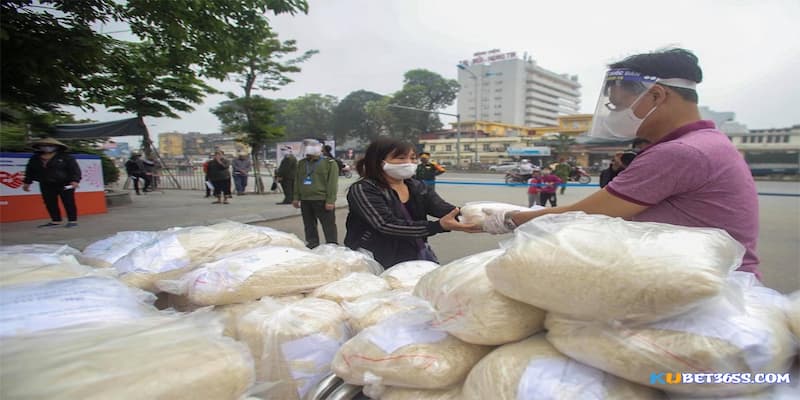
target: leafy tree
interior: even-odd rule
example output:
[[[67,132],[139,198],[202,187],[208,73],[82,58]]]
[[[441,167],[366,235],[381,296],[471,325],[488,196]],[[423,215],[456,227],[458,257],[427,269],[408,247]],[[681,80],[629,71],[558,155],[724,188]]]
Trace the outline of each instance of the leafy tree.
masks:
[[[394,109],[389,107],[394,101],[393,96],[384,96],[379,99],[367,103],[365,109],[367,116],[366,124],[369,128],[369,132],[373,135],[363,138],[367,141],[371,141],[380,136],[384,136],[392,134],[393,128],[398,125],[397,116]]]
[[[445,79],[440,75],[424,69],[416,69],[405,72],[403,89],[393,95],[393,103],[398,105],[433,111],[452,105],[456,98],[459,87],[457,80]],[[421,112],[394,108],[392,111],[395,116],[395,122],[393,126],[393,133],[398,134],[415,143],[418,141],[419,134],[441,128],[442,124],[436,114],[428,114]]]
[[[332,127],[335,140],[339,143],[343,143],[350,139],[359,139],[363,141],[369,141],[380,134],[374,128],[375,124],[370,119],[369,113],[367,111],[367,106],[370,102],[380,100],[384,98],[384,96],[374,92],[363,90],[360,90],[349,93],[336,107],[333,114]]]
[[[201,104],[206,93],[212,93],[216,91],[200,80],[192,70],[172,63],[172,59],[155,48],[149,43],[131,43],[119,42],[112,48],[109,58],[113,61],[105,67],[103,74],[93,78],[95,84],[99,89],[93,94],[92,101],[105,105],[111,112],[134,113],[140,117],[164,117],[179,118],[177,111],[189,112],[194,110],[193,104]],[[152,150],[152,141],[146,132],[143,143],[146,156],[150,157]]]
[[[552,151],[559,157],[568,157],[571,153],[571,147],[577,142],[574,138],[568,135],[562,134],[551,136],[545,139],[545,145],[551,147]]]
[[[281,111],[281,118],[286,130],[287,138],[292,139],[301,139],[307,137],[328,137],[332,132],[332,123],[334,110],[338,103],[338,99],[334,96],[318,94],[308,94],[297,98],[286,101],[285,105]]]

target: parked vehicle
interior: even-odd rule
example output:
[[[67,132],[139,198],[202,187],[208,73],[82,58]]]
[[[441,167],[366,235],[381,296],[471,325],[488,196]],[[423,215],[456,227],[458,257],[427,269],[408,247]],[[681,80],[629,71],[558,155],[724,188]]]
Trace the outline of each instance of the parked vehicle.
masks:
[[[532,174],[521,174],[519,168],[515,168],[508,171],[505,176],[505,181],[507,184],[514,183],[527,183],[530,178],[531,178]]]

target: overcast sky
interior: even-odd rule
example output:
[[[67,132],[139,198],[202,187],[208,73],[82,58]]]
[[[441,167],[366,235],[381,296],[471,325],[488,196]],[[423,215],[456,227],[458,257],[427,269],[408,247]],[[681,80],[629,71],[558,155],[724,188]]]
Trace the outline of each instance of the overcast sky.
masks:
[[[301,50],[316,49],[321,52],[302,65],[303,72],[293,75],[295,82],[276,92],[262,93],[271,98],[293,98],[308,93],[323,93],[342,98],[352,91],[362,89],[388,94],[400,89],[404,71],[423,67],[455,80],[457,62],[469,58],[475,52],[498,48],[505,52],[515,51],[520,57],[525,51],[541,66],[555,72],[578,75],[582,94],[581,113],[592,113],[607,64],[629,55],[670,46],[684,47],[697,53],[705,78],[698,87],[700,103],[716,111],[734,111],[738,120],[751,128],[787,127],[800,122],[800,0],[681,0],[663,1],[493,0],[310,0],[309,15],[271,17],[272,23],[282,39],[296,39]],[[210,96],[193,113],[183,114],[181,119],[145,119],[152,133],[175,131],[219,132],[219,121],[208,111],[223,100],[224,96]],[[99,111],[78,116],[102,121],[119,118],[119,114]],[[212,81],[211,85],[224,90],[238,90],[234,84]]]

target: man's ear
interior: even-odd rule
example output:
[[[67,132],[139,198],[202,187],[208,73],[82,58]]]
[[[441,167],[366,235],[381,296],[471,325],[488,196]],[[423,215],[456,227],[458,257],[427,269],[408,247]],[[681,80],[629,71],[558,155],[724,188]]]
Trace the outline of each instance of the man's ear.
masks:
[[[648,95],[652,97],[655,105],[657,106],[662,104],[667,100],[668,96],[672,94],[668,89],[661,85],[654,85],[651,89]]]

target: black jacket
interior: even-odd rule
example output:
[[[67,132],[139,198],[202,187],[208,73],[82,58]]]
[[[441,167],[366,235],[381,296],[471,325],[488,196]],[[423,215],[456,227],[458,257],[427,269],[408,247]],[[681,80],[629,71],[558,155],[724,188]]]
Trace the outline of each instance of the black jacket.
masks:
[[[401,210],[403,206],[397,194],[393,190],[381,187],[372,180],[363,179],[354,183],[350,188],[347,195],[349,210],[346,225],[345,245],[352,249],[363,248],[372,252],[375,259],[386,268],[390,267],[400,262],[415,260],[420,256],[417,238],[427,242],[427,237],[444,231],[439,222],[426,220],[428,215],[441,218],[456,207],[442,200],[434,191],[430,191],[422,182],[415,179],[405,180],[409,190],[409,200],[407,204],[413,221],[408,221]]]
[[[75,158],[66,153],[58,152],[45,164],[40,157],[40,153],[34,154],[29,160],[26,169],[24,183],[29,184],[35,181],[45,185],[66,185],[72,182],[80,182],[82,176],[80,168]]]
[[[602,188],[609,184],[621,171],[614,170],[610,165],[609,167],[601,172],[599,180],[600,180],[599,185]]]
[[[145,174],[145,169],[143,161],[139,158],[130,158],[125,164],[126,173],[130,176],[141,176]]]

